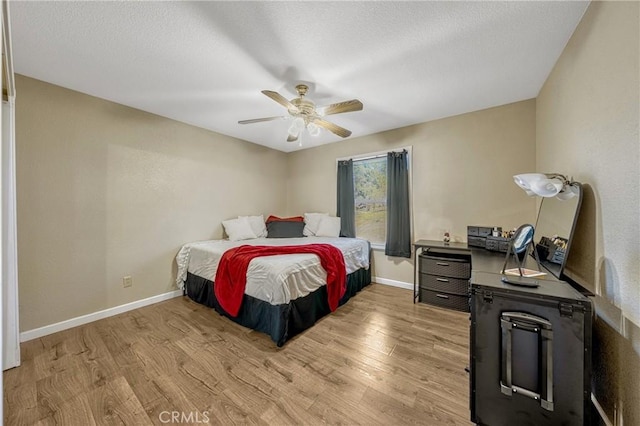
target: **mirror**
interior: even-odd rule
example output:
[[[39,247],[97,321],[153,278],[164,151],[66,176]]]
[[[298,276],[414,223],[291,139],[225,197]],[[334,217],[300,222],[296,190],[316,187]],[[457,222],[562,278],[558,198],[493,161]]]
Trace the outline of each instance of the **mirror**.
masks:
[[[523,224],[515,232],[509,243],[509,248],[507,253],[505,259],[501,273],[504,276],[500,279],[505,283],[519,286],[532,287],[538,287],[538,280],[523,276],[525,272],[529,273],[530,271],[524,267],[526,262],[526,254],[534,238],[534,227],[529,224]],[[517,269],[507,270],[509,258],[513,255],[518,265]],[[507,276],[507,274],[515,273],[517,270],[518,276]],[[537,267],[540,267],[539,262]]]
[[[516,255],[526,250],[528,246],[531,242],[533,238],[534,232],[534,226],[526,224],[518,228],[515,233],[511,241],[512,245],[512,249]]]
[[[540,207],[535,230],[534,241],[540,264],[553,275],[557,278],[561,278],[569,251],[578,214],[582,199],[582,185],[577,182],[572,182],[567,189],[555,197],[543,198]]]

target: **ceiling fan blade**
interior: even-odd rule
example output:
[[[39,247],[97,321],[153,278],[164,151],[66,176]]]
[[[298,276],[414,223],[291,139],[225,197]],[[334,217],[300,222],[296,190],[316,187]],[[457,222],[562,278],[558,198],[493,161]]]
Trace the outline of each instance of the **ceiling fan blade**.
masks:
[[[363,106],[362,102],[356,99],[347,101],[341,102],[336,103],[320,108],[319,109],[323,115],[327,115],[358,111],[362,110]]]
[[[264,94],[285,107],[289,110],[296,112],[298,112],[298,107],[297,107],[292,103],[284,97],[278,93],[274,91],[264,90],[262,90],[263,95]]]
[[[280,116],[276,116],[274,117],[270,117],[254,119],[244,120],[238,121],[239,124],[248,124],[260,122],[277,120],[278,119],[284,119],[287,117]]]
[[[352,133],[351,131],[337,125],[328,121],[318,118],[312,121],[317,125],[326,129],[339,136],[344,138],[349,137]]]
[[[287,142],[293,142],[297,141],[298,137],[298,135],[293,135],[289,134],[287,138]]]

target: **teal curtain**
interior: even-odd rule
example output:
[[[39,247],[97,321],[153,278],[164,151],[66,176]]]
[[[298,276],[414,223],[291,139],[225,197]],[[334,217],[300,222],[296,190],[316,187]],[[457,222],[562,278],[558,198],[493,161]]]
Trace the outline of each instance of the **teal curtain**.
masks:
[[[338,161],[337,182],[337,209],[336,216],[340,217],[341,221],[341,231],[340,236],[353,238],[356,236],[355,229],[355,210],[353,164],[353,160],[345,160],[343,161]]]
[[[387,155],[387,235],[385,249],[385,255],[390,256],[410,258],[411,254],[410,216],[409,193],[408,151],[404,150],[401,152],[389,152]]]

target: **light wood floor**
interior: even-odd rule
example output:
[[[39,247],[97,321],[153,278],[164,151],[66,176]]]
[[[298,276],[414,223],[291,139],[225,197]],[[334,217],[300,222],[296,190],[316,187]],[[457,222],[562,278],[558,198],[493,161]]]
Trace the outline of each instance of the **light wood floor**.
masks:
[[[249,330],[186,298],[178,298],[21,344],[22,366],[4,373],[4,400],[5,424],[57,424],[70,425],[123,424],[127,425],[168,424],[171,419],[194,423],[217,425],[237,424],[300,425],[324,424],[407,425],[468,424],[468,378],[464,369],[468,362],[468,314],[412,303],[410,291],[373,283],[335,312],[319,321],[316,325],[278,349],[266,335]]]

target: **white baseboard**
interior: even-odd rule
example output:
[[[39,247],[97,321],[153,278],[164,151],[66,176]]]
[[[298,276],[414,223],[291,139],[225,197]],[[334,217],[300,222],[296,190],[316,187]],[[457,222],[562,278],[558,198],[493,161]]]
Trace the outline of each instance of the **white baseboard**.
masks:
[[[182,290],[175,290],[169,292],[125,304],[81,316],[60,322],[38,328],[20,333],[20,342],[24,342],[82,325],[95,321],[120,314],[129,311],[184,295]]]
[[[406,289],[411,290],[413,290],[414,287],[412,283],[410,283],[394,280],[378,277],[372,277],[372,281],[379,284],[387,285]]]

